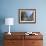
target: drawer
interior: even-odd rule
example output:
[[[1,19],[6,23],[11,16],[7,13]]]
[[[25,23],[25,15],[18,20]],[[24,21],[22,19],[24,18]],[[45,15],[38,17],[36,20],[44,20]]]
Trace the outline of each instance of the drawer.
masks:
[[[16,41],[14,40],[5,40],[4,42],[4,46],[15,46],[16,45]]]
[[[14,35],[16,36],[11,35],[8,35],[4,36],[4,40],[5,39],[15,40],[13,39],[17,40],[21,40],[25,38],[24,37],[23,35]]]
[[[29,35],[25,35],[25,41],[27,38],[27,40],[31,39],[35,40],[33,39],[37,40],[40,39],[38,40],[43,40],[43,36],[39,35],[38,36],[36,35],[31,36]]]
[[[4,46],[23,46],[23,40],[5,40],[4,42]]]
[[[36,40],[32,41],[32,46],[43,46],[43,41],[41,40]]]
[[[43,41],[41,40],[25,40],[24,42],[24,46],[43,46]]]

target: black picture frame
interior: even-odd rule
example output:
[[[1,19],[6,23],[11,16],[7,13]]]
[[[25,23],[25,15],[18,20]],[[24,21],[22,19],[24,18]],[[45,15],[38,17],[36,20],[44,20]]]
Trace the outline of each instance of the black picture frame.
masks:
[[[19,23],[36,23],[36,9],[19,9]]]

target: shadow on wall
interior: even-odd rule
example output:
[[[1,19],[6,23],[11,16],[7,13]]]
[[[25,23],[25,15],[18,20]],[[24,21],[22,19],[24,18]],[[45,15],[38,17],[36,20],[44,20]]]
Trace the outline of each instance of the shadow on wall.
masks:
[[[5,22],[5,17],[4,16],[0,16],[0,46],[3,46],[3,38],[4,40],[3,35],[5,33],[2,33],[2,26]]]
[[[5,24],[5,17],[4,16],[0,16],[0,34],[2,32],[1,27],[2,29],[2,25]]]

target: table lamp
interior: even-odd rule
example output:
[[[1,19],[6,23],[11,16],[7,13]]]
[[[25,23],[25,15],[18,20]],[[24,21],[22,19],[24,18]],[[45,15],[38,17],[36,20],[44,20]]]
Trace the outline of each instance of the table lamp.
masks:
[[[8,34],[11,35],[10,30],[10,26],[13,25],[14,25],[14,18],[5,18],[5,25],[9,25],[9,30]]]

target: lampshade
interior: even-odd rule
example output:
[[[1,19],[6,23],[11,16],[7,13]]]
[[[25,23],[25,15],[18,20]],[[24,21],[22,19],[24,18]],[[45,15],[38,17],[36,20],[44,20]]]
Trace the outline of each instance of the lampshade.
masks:
[[[5,18],[5,25],[13,25],[14,23],[14,18]]]

